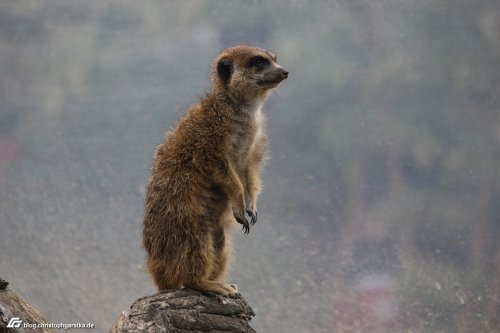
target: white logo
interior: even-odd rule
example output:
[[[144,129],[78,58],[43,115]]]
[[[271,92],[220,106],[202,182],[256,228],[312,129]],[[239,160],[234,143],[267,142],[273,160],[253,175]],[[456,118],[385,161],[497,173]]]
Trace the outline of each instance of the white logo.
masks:
[[[21,326],[22,320],[21,321],[19,317],[12,317],[7,325],[7,328],[19,328]]]

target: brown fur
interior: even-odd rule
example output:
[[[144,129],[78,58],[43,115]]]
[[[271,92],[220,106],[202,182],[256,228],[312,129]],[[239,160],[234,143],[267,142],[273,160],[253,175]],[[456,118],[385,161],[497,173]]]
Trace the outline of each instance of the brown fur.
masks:
[[[212,66],[212,88],[210,93],[188,109],[187,113],[178,122],[174,130],[167,133],[165,141],[157,147],[153,161],[152,172],[147,184],[143,234],[143,243],[147,253],[147,268],[159,290],[185,287],[231,295],[237,292],[236,286],[223,283],[231,247],[230,229],[235,220],[242,225],[246,233],[257,219],[256,202],[260,186],[258,174],[260,164],[265,156],[266,139],[263,128],[263,118],[260,108],[271,89],[276,87],[289,73],[277,64],[275,55],[268,51],[249,46],[236,46],[224,50],[215,60]],[[250,216],[250,222],[246,219],[245,212]]]

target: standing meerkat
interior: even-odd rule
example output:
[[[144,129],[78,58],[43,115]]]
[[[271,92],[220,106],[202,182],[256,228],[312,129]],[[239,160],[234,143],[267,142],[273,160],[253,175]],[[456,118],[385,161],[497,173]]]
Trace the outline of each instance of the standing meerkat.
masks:
[[[168,132],[164,142],[157,147],[153,161],[152,172],[147,184],[143,228],[143,244],[147,253],[147,268],[160,291],[184,287],[227,295],[237,294],[237,286],[223,283],[231,247],[231,227],[235,221],[241,224],[245,233],[249,233],[250,228],[257,220],[256,202],[260,187],[259,166],[265,157],[266,143],[261,107],[269,93],[288,77],[288,71],[276,63],[276,57],[272,52],[250,46],[243,45],[228,48],[218,55],[212,64],[211,91],[197,103],[191,106],[172,131]]]

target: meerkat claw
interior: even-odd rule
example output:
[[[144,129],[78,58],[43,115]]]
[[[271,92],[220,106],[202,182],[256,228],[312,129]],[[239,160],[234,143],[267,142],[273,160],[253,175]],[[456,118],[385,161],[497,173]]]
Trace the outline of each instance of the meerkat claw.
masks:
[[[250,229],[250,225],[248,221],[247,221],[245,217],[242,218],[235,214],[234,216],[237,222],[242,225],[242,229],[246,235],[247,234],[248,234]]]
[[[247,214],[250,216],[251,220],[250,223],[252,227],[257,221],[257,214],[256,210],[255,212],[251,210],[246,210]]]

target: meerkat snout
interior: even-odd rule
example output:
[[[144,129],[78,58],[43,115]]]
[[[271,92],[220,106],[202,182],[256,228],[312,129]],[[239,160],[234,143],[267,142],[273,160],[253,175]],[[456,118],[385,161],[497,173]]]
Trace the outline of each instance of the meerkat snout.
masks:
[[[283,80],[287,78],[289,73],[286,69],[276,63],[276,56],[272,53],[268,51],[264,51],[268,57],[260,56],[256,56],[251,59],[250,63],[252,67],[255,67],[255,77],[257,78],[256,83],[261,87],[265,89],[271,89],[277,87]]]
[[[266,89],[277,87],[282,81],[288,77],[289,72],[285,69],[281,67],[276,67],[274,68],[269,70],[263,73],[262,74],[261,78],[257,80],[257,84],[262,87]]]

